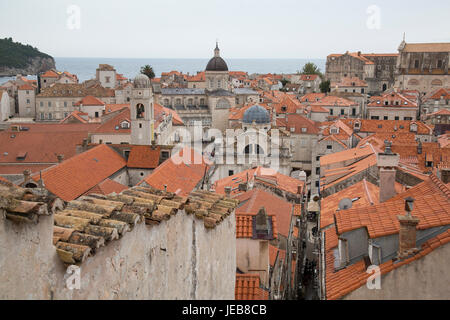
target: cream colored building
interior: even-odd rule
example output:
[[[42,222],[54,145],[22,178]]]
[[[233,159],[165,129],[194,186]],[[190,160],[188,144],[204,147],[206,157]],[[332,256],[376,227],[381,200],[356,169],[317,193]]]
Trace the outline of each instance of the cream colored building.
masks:
[[[51,87],[43,89],[36,97],[36,121],[59,121],[67,117],[72,112],[80,109],[74,105],[85,97],[90,95],[101,100],[106,104],[111,104],[115,103],[115,95],[114,90],[102,87],[92,87],[88,88],[81,84],[62,84],[56,83]]]

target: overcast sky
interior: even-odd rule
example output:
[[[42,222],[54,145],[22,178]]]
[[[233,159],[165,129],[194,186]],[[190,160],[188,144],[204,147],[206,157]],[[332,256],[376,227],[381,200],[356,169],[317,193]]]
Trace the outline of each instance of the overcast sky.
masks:
[[[165,58],[207,58],[211,56],[217,38],[224,57],[229,58],[325,58],[328,54],[348,51],[379,52],[396,52],[405,31],[407,42],[450,42],[450,0],[389,0],[347,0],[343,1],[327,0],[316,1],[284,0],[96,0],[0,0],[0,37],[13,37],[14,41],[30,44],[55,57]],[[77,9],[73,10],[70,5],[76,5],[80,12],[78,21]]]

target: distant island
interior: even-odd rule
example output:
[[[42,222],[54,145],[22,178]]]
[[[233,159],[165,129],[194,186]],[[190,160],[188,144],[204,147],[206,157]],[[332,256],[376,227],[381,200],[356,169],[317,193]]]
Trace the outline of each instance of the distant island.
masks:
[[[4,39],[0,39],[0,76],[14,76],[18,74],[27,75],[31,75],[46,71],[55,67],[55,63],[54,58],[47,54],[41,52],[36,48],[29,45],[25,45],[18,42],[14,42],[12,38],[6,38]]]

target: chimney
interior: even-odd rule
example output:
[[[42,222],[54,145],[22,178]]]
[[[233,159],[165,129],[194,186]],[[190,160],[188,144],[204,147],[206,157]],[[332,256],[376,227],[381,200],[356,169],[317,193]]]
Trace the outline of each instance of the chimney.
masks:
[[[398,256],[400,259],[405,258],[419,250],[416,247],[416,228],[420,220],[416,217],[411,215],[413,208],[414,199],[410,197],[405,199],[405,207],[406,215],[398,215],[397,217],[400,224],[399,239],[399,247]]]
[[[377,154],[377,163],[379,170],[379,184],[380,200],[380,204],[390,199],[396,195],[395,186],[396,168],[399,162],[399,154],[394,154],[391,149],[392,142],[385,141],[385,152]]]
[[[303,194],[302,193],[303,186],[302,185],[298,185],[297,188],[297,194],[299,195]]]
[[[64,158],[64,155],[62,154],[58,154],[57,157],[58,163],[59,163],[63,162]]]
[[[422,142],[420,140],[418,141],[417,152],[418,154],[422,154]]]
[[[167,192],[167,185],[165,183],[164,187],[164,191]]]
[[[223,189],[225,189],[225,193],[227,197],[230,197],[231,195],[231,187],[228,186]]]
[[[264,207],[262,207],[258,212],[255,218],[256,228],[255,227],[257,235],[258,234],[268,234],[269,230],[268,216]]]
[[[30,180],[31,176],[31,171],[28,169],[27,169],[23,171],[24,181],[24,183]]]

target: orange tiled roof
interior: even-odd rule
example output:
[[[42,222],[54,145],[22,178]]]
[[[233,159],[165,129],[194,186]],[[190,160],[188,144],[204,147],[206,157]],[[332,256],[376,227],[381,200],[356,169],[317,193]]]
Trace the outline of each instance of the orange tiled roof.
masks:
[[[132,146],[127,163],[127,167],[132,168],[148,169],[152,169],[156,168],[159,164],[160,154],[160,147],[155,145],[154,149],[150,146],[140,146],[134,145],[136,146]]]
[[[360,127],[359,131],[362,132],[375,133],[388,132],[394,134],[404,132],[410,132],[410,124],[413,123],[417,124],[417,134],[425,134],[429,135],[433,134],[433,129],[426,124],[420,121],[396,120],[383,120],[361,119],[340,119],[340,121],[346,124],[349,128],[353,128],[356,121],[360,121]]]
[[[26,124],[21,126],[25,126],[30,130],[17,132],[10,129],[0,132],[0,163],[17,164],[22,163],[45,164],[58,162],[57,155],[62,154],[66,160],[76,154],[76,146],[82,143],[84,138],[88,138],[88,134],[97,128],[99,124]],[[23,160],[17,160],[17,155],[22,152],[26,152],[26,158]]]
[[[316,74],[308,75],[305,74],[301,75],[300,79],[303,81],[313,81],[317,79],[318,77],[318,75]]]
[[[370,275],[366,271],[365,262],[361,260],[343,269],[336,271],[334,269],[334,250],[338,244],[338,238],[336,234],[336,229],[333,227],[325,231],[325,256],[326,262],[325,266],[326,272],[326,299],[331,300],[339,299],[366,284],[367,280]],[[437,248],[450,242],[450,230],[448,230],[429,240],[423,244],[420,252],[409,258],[394,264],[392,260],[386,262],[380,265],[381,276],[389,272],[402,266],[413,262],[425,256]]]
[[[113,193],[119,194],[123,191],[128,189],[128,187],[108,178],[103,181],[87,192],[86,191],[85,195],[94,194],[109,195]]]
[[[81,116],[88,116],[88,114],[77,110],[75,110],[66,117],[60,121],[61,124],[68,123],[66,122],[70,119],[74,119],[81,123],[88,123],[89,121]]]
[[[331,107],[335,106],[340,107],[345,107],[356,106],[359,104],[351,100],[345,98],[334,96],[326,96],[319,101],[312,103],[311,102],[311,106],[327,106]]]
[[[176,193],[177,195],[184,196],[188,195],[202,180],[206,171],[209,167],[201,155],[192,149],[186,147],[179,151],[176,158],[172,157],[164,162],[154,170],[151,174],[144,178],[144,179],[140,184],[144,182],[155,188],[163,190],[165,184],[167,187],[167,191]],[[202,159],[202,164],[195,164],[195,159],[198,158]],[[184,156],[191,162],[187,164],[183,160]]]
[[[47,169],[42,172],[42,178],[44,182],[45,188],[62,199],[66,201],[74,200],[127,165],[126,161],[115,151],[105,145],[99,145],[87,151],[71,158],[57,165]],[[39,180],[39,175],[35,175],[32,179]]]
[[[367,106],[370,107],[387,107],[404,108],[402,107],[411,108],[417,108],[418,104],[410,99],[401,94],[397,92],[390,92],[380,95],[382,96],[371,97]],[[387,106],[386,104],[387,101]]]
[[[253,218],[256,214],[257,213],[253,214],[236,214],[236,238],[253,238]],[[276,216],[274,215],[267,215],[271,218],[272,222],[272,235],[273,239],[277,239],[278,237],[278,232],[276,220]]]
[[[175,125],[183,125],[184,123],[183,121],[176,111],[172,109],[167,108],[157,103],[154,103],[154,119],[155,117],[157,123],[159,124],[158,120],[162,115],[163,113],[172,115],[172,124]],[[154,126],[157,127],[157,126],[158,125]]]
[[[102,101],[101,100],[89,95],[85,97],[78,102],[73,105],[77,106],[81,105],[86,106],[105,106],[106,104]]]
[[[236,194],[240,192],[237,189],[240,183],[245,183],[248,175],[248,181],[254,181],[256,176],[258,183],[274,186],[278,189],[294,194],[298,194],[298,187],[300,186],[303,193],[305,190],[305,183],[299,180],[280,173],[270,168],[256,167],[258,168],[249,169],[219,180],[214,183],[215,192],[222,194],[225,194],[225,187],[229,186],[232,187],[232,194]],[[268,179],[266,183],[264,178]],[[273,183],[268,182],[273,180]]]
[[[282,120],[284,120],[282,126],[280,123],[280,126],[284,127],[292,133],[291,128],[295,128],[293,133],[298,134],[319,134],[319,129],[316,123],[316,122],[313,121],[299,114],[287,114],[285,119]],[[302,131],[306,128],[306,132]]]
[[[260,208],[264,207],[268,215],[276,217],[277,227],[278,233],[286,237],[288,236],[290,224],[291,215],[293,208],[292,204],[266,191],[255,188],[251,190],[237,195],[233,198],[240,200],[240,204],[238,208],[236,208],[236,214],[243,214],[256,213]]]
[[[268,300],[268,293],[260,287],[260,279],[258,274],[236,274],[235,295],[235,300]]]
[[[360,198],[352,203],[352,208],[359,208],[374,205],[379,203],[379,188],[375,185],[363,179],[363,180],[353,185],[327,197],[321,200],[320,221],[320,229],[324,228],[334,223],[334,215],[337,211],[339,203],[342,199],[347,198],[352,199],[350,200]]]
[[[341,78],[340,82],[330,84],[332,88],[336,86],[339,87],[366,87],[368,86],[366,81],[362,80],[357,77],[345,77]]]
[[[29,84],[25,84],[21,86],[17,89],[20,90],[32,90],[36,89],[31,85]]]
[[[394,234],[399,232],[399,223],[396,215],[404,215],[404,198],[411,196],[415,197],[414,209],[411,214],[418,217],[420,221],[417,228],[421,230],[450,224],[450,190],[434,176],[418,185],[386,202],[369,207],[359,208],[354,208],[341,212],[336,212],[336,228],[339,234],[363,227],[367,228],[370,238],[376,238],[387,235]],[[425,193],[426,189],[432,190],[435,192]]]
[[[126,121],[130,122],[131,113],[129,108],[125,108],[112,118],[105,122],[101,125],[95,130],[95,133],[100,134],[130,134],[132,129],[128,128],[122,128],[120,124],[124,121]]]
[[[41,78],[57,78],[59,77],[57,73],[56,72],[52,70],[49,70],[46,72],[42,75],[41,74]]]

